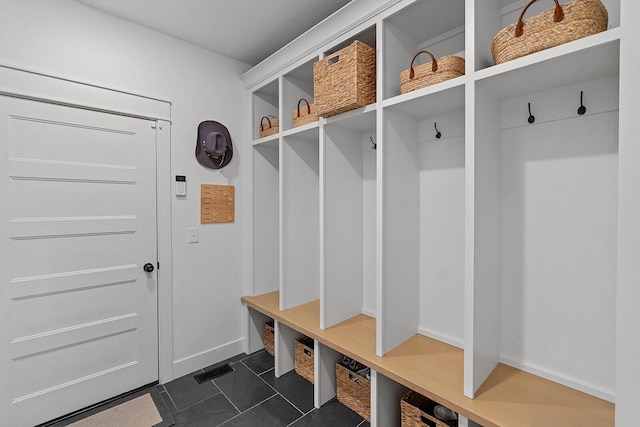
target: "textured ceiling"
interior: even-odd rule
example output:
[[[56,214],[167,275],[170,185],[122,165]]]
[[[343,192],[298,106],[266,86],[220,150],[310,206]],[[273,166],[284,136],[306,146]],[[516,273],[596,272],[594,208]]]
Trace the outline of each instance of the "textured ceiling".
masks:
[[[351,1],[349,0],[75,0],[81,3],[146,27],[219,53],[251,65],[255,65]]]

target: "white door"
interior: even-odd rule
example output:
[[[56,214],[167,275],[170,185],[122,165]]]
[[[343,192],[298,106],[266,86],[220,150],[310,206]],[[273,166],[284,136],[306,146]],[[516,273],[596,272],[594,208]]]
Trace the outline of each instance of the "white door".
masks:
[[[142,271],[146,262],[156,267],[156,170],[155,127],[151,121],[34,101],[0,96],[0,413],[0,426],[29,426],[44,422],[154,381],[158,379],[157,292],[156,273]]]

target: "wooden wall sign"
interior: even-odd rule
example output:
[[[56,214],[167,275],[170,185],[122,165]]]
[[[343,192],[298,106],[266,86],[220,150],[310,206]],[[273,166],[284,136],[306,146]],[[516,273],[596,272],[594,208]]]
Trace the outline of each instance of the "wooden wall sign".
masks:
[[[233,186],[201,184],[201,224],[218,223],[229,223],[234,222],[235,190]]]

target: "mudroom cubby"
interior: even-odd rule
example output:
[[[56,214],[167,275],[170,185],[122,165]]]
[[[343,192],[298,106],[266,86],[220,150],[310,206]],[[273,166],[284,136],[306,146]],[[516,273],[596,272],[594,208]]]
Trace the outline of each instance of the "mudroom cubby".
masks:
[[[312,63],[359,39],[377,50],[377,103],[285,131],[262,148],[253,147],[253,236],[250,242],[254,273],[244,304],[315,340],[315,401],[317,408],[336,394],[332,366],[342,353],[372,368],[371,425],[397,427],[400,396],[409,388],[459,413],[459,426],[623,426],[636,424],[637,383],[627,378],[635,370],[635,347],[627,335],[638,332],[627,319],[637,318],[632,304],[640,295],[634,286],[640,247],[631,241],[640,217],[638,179],[631,179],[640,160],[637,144],[636,71],[640,66],[632,47],[640,31],[624,10],[640,11],[632,0],[602,0],[609,14],[608,30],[497,65],[491,55],[491,41],[500,29],[515,22],[528,0],[357,0],[244,76],[251,103],[266,90],[263,82],[277,82],[281,96],[273,108],[290,115],[301,94],[310,95]],[[435,56],[454,55],[467,58],[465,75],[400,95],[400,76],[419,49],[432,50]],[[280,224],[266,232],[255,217],[266,209],[273,224],[275,208],[261,200],[278,196]],[[527,17],[553,7],[555,2],[539,0],[527,12]],[[268,271],[272,279],[278,270],[280,286],[266,285],[256,271]],[[280,151],[277,167],[265,160],[265,153]],[[281,244],[268,243],[276,228]],[[264,255],[272,248],[283,256]]]
[[[376,118],[375,111],[360,109],[328,119],[323,127],[321,149],[321,221],[321,300],[320,327],[324,329],[361,313],[376,317],[376,290],[375,286],[376,256],[376,214]]]
[[[314,100],[313,63],[317,61],[319,57],[315,56],[308,61],[297,67],[283,76],[282,86],[283,94],[283,125],[282,130],[285,131],[293,128],[293,113],[297,110],[298,104],[301,99],[305,99],[309,104],[313,104]],[[300,105],[301,112],[307,106],[303,101]]]
[[[268,117],[270,120],[274,118],[280,120],[280,110],[279,81],[276,79],[253,92],[251,101],[252,109],[252,130],[253,140],[260,139],[260,128],[263,117]],[[271,135],[261,139],[269,140],[275,137]],[[268,122],[265,118],[263,126],[268,126]]]
[[[419,332],[462,348],[464,340],[464,175],[464,81],[447,81],[428,90],[432,93],[387,106],[383,111],[382,168],[380,173],[382,225],[380,299],[378,355],[382,356],[397,345]]]
[[[384,65],[383,86],[383,99],[391,98],[400,94],[400,76],[401,72],[409,69],[413,58],[418,52],[425,49],[432,53],[436,58],[449,55],[465,57],[465,0],[433,0],[410,2],[409,6],[389,16],[384,22],[384,43],[382,55]],[[421,54],[416,59],[414,66],[430,62],[431,58],[426,54]]]
[[[474,341],[500,343],[493,350],[503,362],[610,401],[614,400],[617,217],[618,131],[618,75],[614,75],[511,97],[511,93],[497,89],[499,77],[476,82],[476,96],[484,101],[477,104],[475,154],[476,192],[476,230],[475,241],[476,249],[483,254],[485,264],[497,267],[494,271],[478,271],[474,277],[474,287],[483,293],[496,292],[492,300],[476,299],[476,315],[489,320],[497,313],[496,323],[483,331],[483,323],[473,322]],[[578,114],[581,94],[586,111],[584,115]],[[499,223],[486,215],[489,211],[499,216]]]

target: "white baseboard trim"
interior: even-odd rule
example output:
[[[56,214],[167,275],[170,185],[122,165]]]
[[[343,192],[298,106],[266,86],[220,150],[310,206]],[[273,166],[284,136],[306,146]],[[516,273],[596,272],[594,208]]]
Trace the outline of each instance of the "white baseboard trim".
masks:
[[[373,310],[366,307],[363,307],[361,311],[361,313],[368,316],[373,318],[377,318],[377,313]]]
[[[453,346],[462,349],[464,348],[464,341],[454,337],[447,335],[441,334],[435,331],[425,328],[419,328],[418,333],[425,336],[436,340]]]
[[[189,374],[198,370],[220,362],[244,352],[244,339],[240,337],[240,339],[200,353],[174,361],[173,368],[174,379]]]
[[[552,372],[547,369],[528,364],[518,361],[501,353],[500,362],[504,364],[521,370],[537,376],[591,395],[610,402],[615,403],[615,391],[591,384],[578,379],[562,375],[556,372]]]

